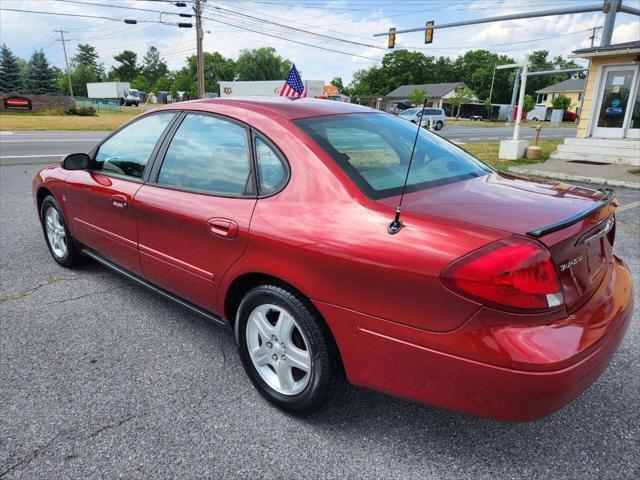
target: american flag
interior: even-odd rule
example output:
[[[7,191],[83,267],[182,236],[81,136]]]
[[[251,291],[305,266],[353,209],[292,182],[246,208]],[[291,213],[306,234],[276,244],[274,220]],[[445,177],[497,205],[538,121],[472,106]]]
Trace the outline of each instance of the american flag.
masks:
[[[307,93],[303,83],[294,63],[289,72],[283,88],[281,89],[280,96],[299,98],[300,97],[307,97]]]

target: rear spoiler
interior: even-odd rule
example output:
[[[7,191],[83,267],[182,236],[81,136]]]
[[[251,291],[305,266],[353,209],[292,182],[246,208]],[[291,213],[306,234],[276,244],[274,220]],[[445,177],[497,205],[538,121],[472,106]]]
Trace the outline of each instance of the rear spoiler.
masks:
[[[600,210],[611,203],[616,202],[616,198],[612,189],[604,189],[600,192],[605,193],[605,197],[591,206],[570,216],[563,220],[534,229],[527,232],[527,235],[538,238],[557,231],[579,222],[585,218]]]

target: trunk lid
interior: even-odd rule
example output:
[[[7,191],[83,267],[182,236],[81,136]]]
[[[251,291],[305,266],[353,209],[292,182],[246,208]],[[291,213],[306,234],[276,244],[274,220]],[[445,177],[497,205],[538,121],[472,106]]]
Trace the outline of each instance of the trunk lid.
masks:
[[[427,217],[440,217],[488,227],[537,239],[549,249],[561,280],[565,302],[569,311],[579,307],[601,283],[612,261],[612,247],[615,229],[613,213],[616,204],[607,202],[607,194],[602,191],[555,182],[535,181],[497,172],[485,176],[406,194],[403,203],[403,211]],[[395,208],[398,204],[399,196],[378,200],[383,204]]]

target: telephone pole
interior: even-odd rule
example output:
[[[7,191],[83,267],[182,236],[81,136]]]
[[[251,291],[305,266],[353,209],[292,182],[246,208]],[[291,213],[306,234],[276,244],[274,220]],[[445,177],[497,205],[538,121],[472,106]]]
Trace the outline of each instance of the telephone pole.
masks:
[[[67,74],[70,94],[71,97],[74,97],[69,65],[67,56],[66,45],[64,37],[64,33],[68,33],[69,32],[65,31],[61,28],[60,30],[54,30],[54,32],[56,32],[60,33],[61,39],[57,41],[61,41],[62,43],[64,54]]]
[[[196,23],[197,49],[197,76],[198,94],[198,98],[204,98],[205,94],[204,73],[204,69],[203,48],[202,46],[204,33],[202,27],[202,23],[201,0],[195,0],[194,11],[195,11]]]

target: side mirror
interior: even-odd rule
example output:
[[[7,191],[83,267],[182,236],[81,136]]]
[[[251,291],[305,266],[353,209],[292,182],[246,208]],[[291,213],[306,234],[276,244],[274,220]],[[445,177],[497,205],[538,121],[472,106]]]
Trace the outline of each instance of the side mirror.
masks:
[[[62,168],[66,170],[85,170],[89,168],[91,164],[91,158],[85,153],[74,153],[66,156],[62,159],[61,164]]]

